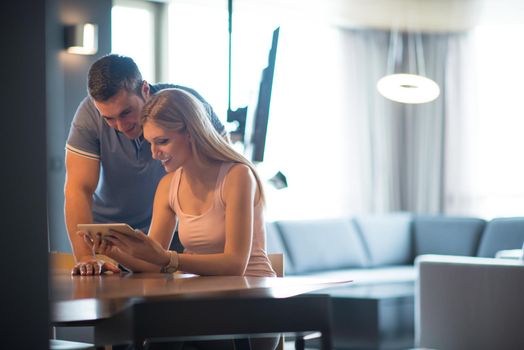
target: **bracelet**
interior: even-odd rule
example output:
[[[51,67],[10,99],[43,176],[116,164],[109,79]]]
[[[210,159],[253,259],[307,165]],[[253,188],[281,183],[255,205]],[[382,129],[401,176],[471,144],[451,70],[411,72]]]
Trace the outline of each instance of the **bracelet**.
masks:
[[[170,259],[169,263],[166,265],[162,267],[160,271],[163,273],[173,273],[177,271],[179,262],[178,259],[178,253],[175,251],[169,251]]]

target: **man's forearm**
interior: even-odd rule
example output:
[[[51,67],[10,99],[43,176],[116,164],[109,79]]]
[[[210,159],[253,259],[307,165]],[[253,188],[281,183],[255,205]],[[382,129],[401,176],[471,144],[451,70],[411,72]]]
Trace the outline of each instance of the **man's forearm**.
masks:
[[[92,202],[91,196],[84,194],[79,194],[67,193],[66,190],[65,203],[65,218],[67,230],[71,245],[76,261],[84,260],[88,257],[94,258],[94,254],[90,248],[85,242],[81,236],[77,235],[77,224],[92,223],[91,200]]]

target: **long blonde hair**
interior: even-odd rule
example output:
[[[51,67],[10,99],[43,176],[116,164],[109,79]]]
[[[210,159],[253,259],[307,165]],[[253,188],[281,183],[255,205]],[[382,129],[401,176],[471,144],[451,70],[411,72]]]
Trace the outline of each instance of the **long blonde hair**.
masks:
[[[203,164],[205,159],[224,162],[234,162],[243,164],[249,167],[253,173],[257,183],[260,195],[260,203],[265,204],[265,196],[262,182],[258,174],[254,165],[246,158],[234,149],[214,128],[203,105],[199,100],[189,93],[180,89],[172,88],[168,88],[160,91],[151,97],[145,105],[142,111],[140,122],[142,126],[149,121],[153,122],[157,125],[168,130],[187,133],[192,139],[191,145],[193,154],[197,163]]]

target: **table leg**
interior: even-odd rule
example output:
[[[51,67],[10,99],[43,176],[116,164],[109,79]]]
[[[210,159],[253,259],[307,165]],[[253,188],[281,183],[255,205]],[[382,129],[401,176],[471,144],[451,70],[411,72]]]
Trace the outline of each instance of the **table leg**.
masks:
[[[243,338],[245,339],[235,339],[234,342],[234,346],[235,350],[251,350],[251,348],[250,343],[248,338]]]
[[[326,330],[324,330],[323,332],[322,330],[321,345],[321,349],[324,350],[331,350],[332,348],[332,342],[331,335],[330,331]]]
[[[143,345],[145,345],[145,341],[144,340],[140,341],[141,340],[137,340],[133,343],[134,346],[133,350],[144,350],[147,348]]]
[[[295,340],[295,350],[304,350],[305,348],[305,341],[303,337],[301,336],[297,336]]]

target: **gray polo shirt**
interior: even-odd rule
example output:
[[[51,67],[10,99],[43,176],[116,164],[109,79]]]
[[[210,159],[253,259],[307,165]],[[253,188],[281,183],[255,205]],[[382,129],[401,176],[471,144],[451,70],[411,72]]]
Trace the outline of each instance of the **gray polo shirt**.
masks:
[[[100,161],[100,175],[98,185],[94,194],[92,207],[94,223],[124,222],[147,233],[151,221],[153,200],[158,182],[166,174],[160,162],[153,159],[150,150],[150,145],[141,135],[138,139],[132,140],[128,139],[125,135],[108,126],[101,116],[90,98],[86,97],[80,104],[73,119],[66,145],[66,150],[82,156]],[[195,91],[186,87],[166,84],[151,85],[151,94],[165,88],[178,88],[188,91],[204,103],[211,117],[211,121],[219,133],[224,134],[224,127],[208,103]]]

